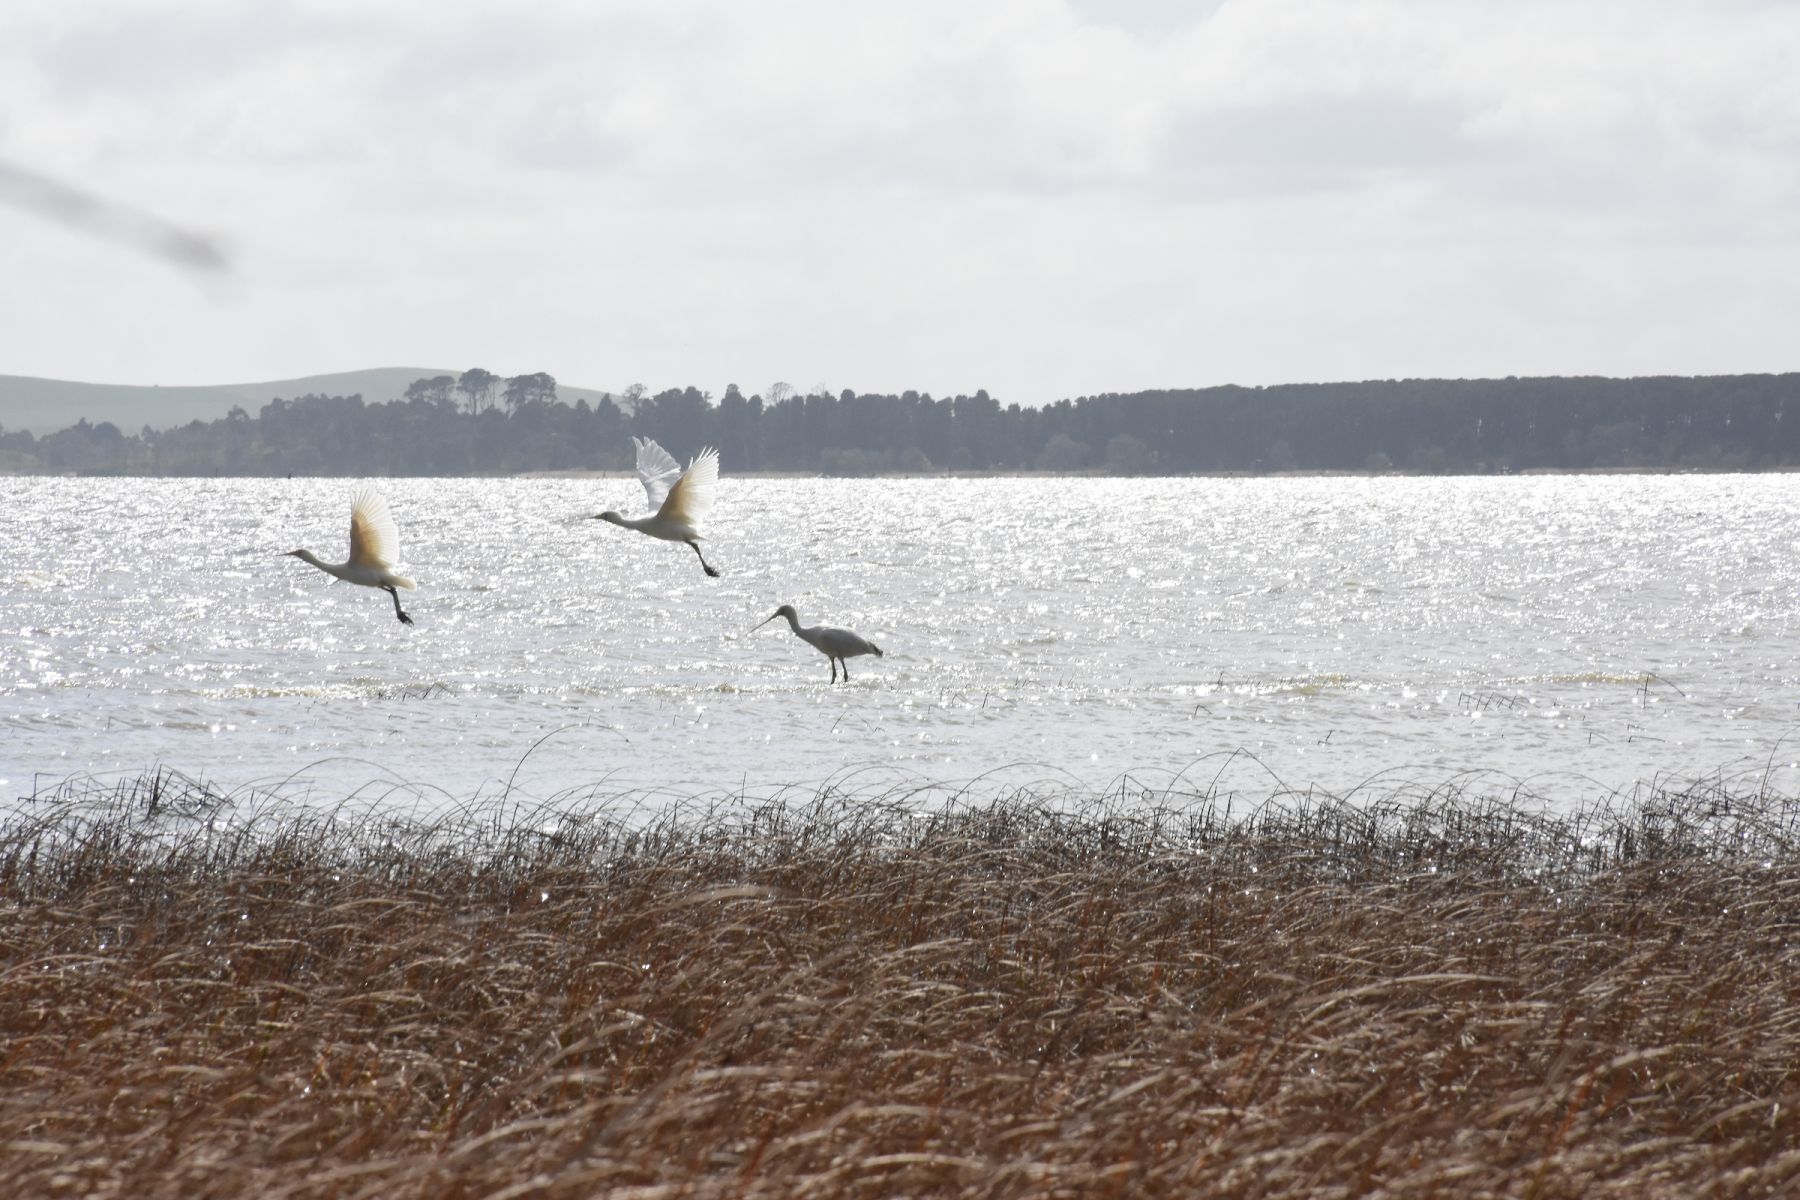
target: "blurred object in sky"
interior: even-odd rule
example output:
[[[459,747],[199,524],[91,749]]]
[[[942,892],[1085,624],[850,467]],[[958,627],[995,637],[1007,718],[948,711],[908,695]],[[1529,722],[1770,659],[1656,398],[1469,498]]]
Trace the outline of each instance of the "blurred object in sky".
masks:
[[[114,203],[0,159],[0,200],[52,217],[82,232],[108,237],[169,260],[185,268],[202,271],[224,271],[228,266],[227,257],[215,241],[136,208]]]

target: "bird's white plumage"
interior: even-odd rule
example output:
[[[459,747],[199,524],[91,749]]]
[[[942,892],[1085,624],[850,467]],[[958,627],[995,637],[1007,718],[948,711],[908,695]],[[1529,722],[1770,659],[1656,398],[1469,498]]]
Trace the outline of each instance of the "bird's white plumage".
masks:
[[[716,449],[707,448],[695,457],[670,489],[657,512],[659,519],[696,528],[714,505],[719,474],[719,459]]]
[[[799,624],[797,613],[793,606],[784,604],[755,628],[784,617],[794,634],[826,656],[831,661],[832,681],[836,682],[839,665],[842,664],[844,680],[849,681],[847,658],[871,654],[880,657],[884,656],[882,649],[862,636],[846,629],[824,626],[804,627]]]
[[[344,563],[331,563],[321,560],[310,550],[302,549],[286,552],[342,581],[388,591],[393,599],[396,617],[405,624],[412,625],[414,620],[401,608],[396,588],[412,589],[416,586],[411,579],[397,574],[393,568],[399,557],[397,526],[384,497],[374,487],[365,487],[353,494],[349,554]]]
[[[653,439],[633,437],[636,450],[636,471],[646,491],[649,511],[656,514],[662,508],[671,489],[682,474],[679,463]]]
[[[392,567],[399,559],[399,542],[396,522],[383,495],[372,487],[364,487],[353,496],[351,517],[349,565],[383,571]]]
[[[831,657],[841,659],[875,653],[879,653],[870,641],[851,631],[834,627],[820,627],[799,628],[798,635],[821,652]]]
[[[698,527],[715,502],[719,472],[719,458],[716,449],[706,448],[692,460],[684,473],[673,458],[652,439],[634,437],[637,473],[654,511],[641,517],[626,517],[614,510],[593,514],[595,518],[663,540],[681,542],[693,547],[707,576],[717,577],[720,573],[706,562],[698,543],[704,538]]]

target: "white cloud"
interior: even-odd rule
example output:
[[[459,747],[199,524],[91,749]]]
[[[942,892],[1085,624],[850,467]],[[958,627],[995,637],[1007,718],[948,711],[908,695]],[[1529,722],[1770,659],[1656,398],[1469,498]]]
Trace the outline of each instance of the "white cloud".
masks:
[[[125,380],[220,381],[405,361],[537,370],[591,386],[828,378],[838,387],[989,391],[1025,402],[1134,386],[1432,374],[1761,370],[1788,367],[1784,278],[1794,274],[1800,13],[1780,4],[1281,0],[844,4],[611,3],[607,4],[120,3],[7,6],[0,20],[0,156],[227,237],[240,266],[223,299],[159,266],[0,208],[0,265],[13,277],[55,281],[0,299],[0,325],[19,332],[0,371]]]

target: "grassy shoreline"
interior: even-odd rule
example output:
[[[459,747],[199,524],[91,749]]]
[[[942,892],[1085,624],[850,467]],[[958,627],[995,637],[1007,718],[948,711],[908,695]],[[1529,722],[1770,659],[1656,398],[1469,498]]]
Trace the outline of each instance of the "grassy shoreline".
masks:
[[[519,821],[494,809],[468,810],[432,824],[294,810],[227,820],[177,781],[149,793],[54,796],[0,827],[0,1174],[18,1196],[640,1196],[1139,1195],[1778,1196],[1800,1182],[1800,801],[1755,791],[1662,790],[1630,802],[1561,816],[1457,796],[1349,805],[1292,798],[1228,820],[1217,808],[1047,804],[1025,794],[931,811],[846,795],[633,823],[574,814]]]

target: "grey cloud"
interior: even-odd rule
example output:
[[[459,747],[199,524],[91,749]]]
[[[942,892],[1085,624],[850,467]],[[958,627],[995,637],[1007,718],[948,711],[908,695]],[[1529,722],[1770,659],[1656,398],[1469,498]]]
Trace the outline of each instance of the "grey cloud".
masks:
[[[346,33],[342,26],[298,15],[286,7],[246,6],[198,13],[178,21],[166,15],[130,14],[107,24],[78,29],[46,45],[35,58],[56,89],[65,96],[108,94],[160,96],[200,78],[217,78],[255,69],[255,64],[277,52],[291,52],[296,44],[331,40]]]
[[[1187,29],[1206,20],[1224,4],[1226,0],[1070,0],[1070,7],[1087,22],[1120,29],[1138,36],[1151,37],[1165,35]]]
[[[1316,97],[1275,106],[1190,113],[1173,121],[1161,147],[1161,162],[1178,176],[1193,178],[1230,177],[1270,191],[1313,191],[1361,173],[1393,169],[1433,169],[1467,163],[1496,153],[1495,149],[1471,140],[1461,130],[1465,113],[1448,102],[1429,103],[1397,96]]]

